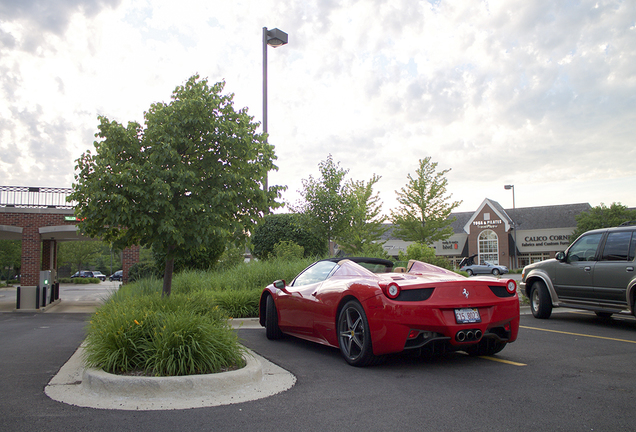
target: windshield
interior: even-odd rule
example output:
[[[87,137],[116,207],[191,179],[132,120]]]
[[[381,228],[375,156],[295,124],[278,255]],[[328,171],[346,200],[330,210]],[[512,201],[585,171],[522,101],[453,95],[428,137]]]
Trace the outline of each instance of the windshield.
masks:
[[[295,279],[290,286],[301,286],[321,282],[327,279],[337,265],[337,263],[329,261],[319,261],[306,269],[300,274]]]

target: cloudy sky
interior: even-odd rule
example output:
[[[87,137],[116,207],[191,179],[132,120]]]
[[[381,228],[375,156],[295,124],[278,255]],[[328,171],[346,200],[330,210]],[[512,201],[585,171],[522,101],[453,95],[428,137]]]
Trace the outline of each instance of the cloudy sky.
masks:
[[[236,109],[246,107],[255,120],[262,121],[262,27],[277,28],[289,33],[289,45],[268,51],[270,142],[276,146],[279,171],[270,176],[270,184],[288,185],[285,200],[296,201],[302,178],[318,174],[318,163],[330,154],[349,171],[349,178],[368,181],[374,173],[383,176],[377,187],[386,211],[396,207],[395,191],[402,188],[422,157],[431,156],[440,169],[448,169],[449,190],[454,200],[462,200],[461,211],[474,211],[486,197],[512,208],[512,194],[502,186],[514,183],[517,207],[587,202],[636,206],[636,2],[632,0],[555,1],[551,0],[452,1],[384,0],[180,0],[0,0],[0,185],[71,187],[75,160],[93,145],[99,114],[120,122],[140,121],[152,102],[168,101],[174,88],[196,72],[214,82],[226,80],[226,91],[234,93]]]

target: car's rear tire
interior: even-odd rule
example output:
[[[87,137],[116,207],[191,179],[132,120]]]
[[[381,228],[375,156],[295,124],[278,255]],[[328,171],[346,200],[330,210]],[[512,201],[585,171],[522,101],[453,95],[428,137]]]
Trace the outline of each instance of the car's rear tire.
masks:
[[[532,285],[530,296],[531,305],[531,309],[534,317],[540,319],[546,319],[550,317],[552,310],[551,298],[544,282],[542,281],[535,281]]]
[[[276,307],[273,299],[271,295],[268,295],[266,301],[266,315],[265,319],[266,337],[271,340],[279,339],[283,337],[283,334],[278,324],[278,317]]]
[[[378,359],[373,353],[370,330],[365,312],[361,304],[355,300],[351,300],[344,305],[339,314],[337,328],[340,351],[345,359],[350,365],[357,366],[367,366],[376,363]]]
[[[495,269],[492,270],[492,274],[495,276],[497,276],[501,273],[500,272],[499,270],[495,268]]]
[[[474,274],[473,270],[469,269],[466,270],[466,271],[468,275],[469,276],[473,276]]]

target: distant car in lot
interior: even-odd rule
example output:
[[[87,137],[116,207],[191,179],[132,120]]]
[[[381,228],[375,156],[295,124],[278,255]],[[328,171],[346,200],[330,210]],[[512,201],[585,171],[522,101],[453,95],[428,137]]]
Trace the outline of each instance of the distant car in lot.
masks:
[[[501,274],[505,274],[509,272],[508,267],[491,263],[485,260],[483,264],[478,264],[474,263],[474,258],[478,255],[476,254],[465,258],[460,262],[460,270],[466,272],[470,276],[481,274],[491,274],[496,276]]]
[[[92,271],[79,271],[77,272],[71,276],[71,278],[75,278],[79,277],[84,278],[90,278],[94,277]]]
[[[117,271],[108,277],[111,282],[115,280],[120,281],[122,281],[123,275],[123,270],[118,270],[120,271]]]
[[[624,224],[618,227],[593,230],[583,234],[563,252],[557,253],[556,258],[534,263],[524,267],[520,287],[530,299],[532,313],[537,318],[545,319],[550,317],[553,307],[568,307],[594,311],[599,317],[608,318],[615,313],[627,313],[634,314],[636,310],[636,276],[635,267],[636,243],[636,226]]]
[[[105,275],[99,271],[93,271],[93,277],[100,279],[101,281],[105,281],[106,279],[106,275]]]

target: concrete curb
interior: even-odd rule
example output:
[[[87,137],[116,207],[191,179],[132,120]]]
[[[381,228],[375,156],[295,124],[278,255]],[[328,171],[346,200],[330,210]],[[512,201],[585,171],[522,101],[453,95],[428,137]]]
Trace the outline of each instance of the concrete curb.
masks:
[[[110,374],[100,370],[84,368],[82,358],[83,347],[80,347],[45,388],[45,392],[51,399],[72,405],[102,409],[133,410],[164,410],[198,408],[232,404],[261,399],[287,390],[295,384],[296,379],[293,375],[249,350],[245,358],[247,363],[244,368],[233,371],[213,374],[178,377],[133,377]]]

